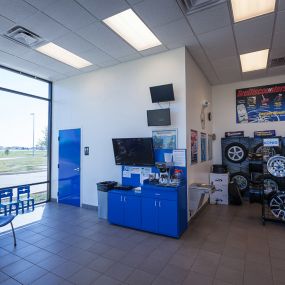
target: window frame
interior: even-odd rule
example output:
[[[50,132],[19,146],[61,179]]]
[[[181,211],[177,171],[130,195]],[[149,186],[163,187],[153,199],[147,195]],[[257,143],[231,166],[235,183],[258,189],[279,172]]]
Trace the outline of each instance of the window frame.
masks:
[[[0,65],[0,69],[4,69],[21,75],[48,83],[48,98],[38,96],[23,92],[17,91],[12,89],[6,88],[0,86],[0,91],[12,93],[21,96],[29,97],[34,99],[41,100],[48,102],[48,134],[47,163],[47,180],[45,181],[35,183],[31,183],[28,185],[34,185],[47,184],[47,200],[42,202],[36,203],[38,204],[42,204],[51,201],[51,172],[52,162],[51,164],[52,156],[52,93],[53,85],[52,81],[47,80],[36,76],[10,68],[2,65]],[[0,188],[0,190],[3,189],[11,187],[15,188],[23,185],[10,185],[12,186]]]

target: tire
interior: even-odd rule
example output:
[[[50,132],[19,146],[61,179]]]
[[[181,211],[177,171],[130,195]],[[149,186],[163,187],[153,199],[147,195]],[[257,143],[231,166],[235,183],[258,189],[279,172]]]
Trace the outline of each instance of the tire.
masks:
[[[269,205],[271,212],[276,218],[280,220],[285,221],[285,206],[284,208],[285,200],[285,192],[278,192],[270,198]]]
[[[241,192],[246,192],[244,191],[248,190],[250,182],[250,179],[248,174],[244,172],[237,172],[230,175],[230,179],[231,181],[235,181],[236,183],[239,187]]]
[[[261,179],[264,181],[264,189],[269,190],[269,188],[273,189],[271,190],[277,192],[279,191],[280,184],[279,186],[279,181],[273,176],[269,174],[265,175],[263,175]]]
[[[270,153],[269,156],[273,156],[277,154],[281,154],[281,149],[278,147],[264,147],[269,150]],[[264,148],[262,143],[259,143],[259,144],[255,146],[253,151],[255,152],[253,153],[259,154],[263,154],[263,148]]]
[[[225,149],[225,155],[226,159],[233,163],[240,163],[244,161],[247,157],[248,155],[248,151],[246,147],[243,144],[239,143],[230,143]]]

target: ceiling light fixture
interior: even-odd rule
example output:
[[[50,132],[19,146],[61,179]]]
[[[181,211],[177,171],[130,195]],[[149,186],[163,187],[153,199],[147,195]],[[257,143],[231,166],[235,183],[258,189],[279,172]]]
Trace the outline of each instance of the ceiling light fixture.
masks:
[[[234,22],[238,22],[249,19],[266,14],[273,12],[275,9],[276,0],[231,0],[232,10],[233,10]]]
[[[92,65],[93,64],[84,59],[57,45],[53,43],[49,43],[44,45],[37,48],[35,49],[38,51],[46,55],[64,63],[73,67],[79,69]]]
[[[155,35],[151,31],[135,13],[132,9],[129,9],[110,17],[103,20],[104,23],[108,26],[121,37],[131,45],[137,50],[140,51],[144,50],[161,45],[161,43]]]
[[[242,72],[248,72],[257,70],[266,69],[267,65],[269,50],[270,49],[264,49],[266,50],[262,50],[254,52],[244,54],[240,55],[241,64],[242,68]]]

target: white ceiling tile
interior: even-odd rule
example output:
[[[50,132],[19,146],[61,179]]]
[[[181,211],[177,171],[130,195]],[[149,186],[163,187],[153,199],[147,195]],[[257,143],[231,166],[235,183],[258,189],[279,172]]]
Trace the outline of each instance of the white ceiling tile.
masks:
[[[273,50],[282,49],[282,47],[285,51],[285,29],[283,32],[275,33],[274,34],[272,48]]]
[[[16,21],[22,20],[36,13],[38,11],[34,7],[27,3],[21,0],[0,0],[0,14],[13,21],[18,22]]]
[[[72,0],[59,0],[51,5],[45,9],[44,13],[61,23],[65,26],[73,30],[86,26],[96,21],[96,18],[94,17],[78,4]]]
[[[140,52],[141,55],[146,56],[152,55],[155,54],[162,52],[169,50],[168,49],[162,45],[159,46],[158,46],[145,50]]]
[[[51,76],[51,79],[49,79],[53,82],[54,82],[66,79],[67,78],[69,77],[66,75],[54,75],[56,76]]]
[[[245,80],[249,80],[257,78],[261,78],[266,76],[267,70],[266,69],[264,70],[253,71],[251,72],[242,73],[242,79]]]
[[[123,11],[129,8],[129,5],[123,0],[76,0],[96,17],[101,20]]]
[[[138,14],[143,21],[151,28],[153,28],[179,19],[183,17],[183,15],[176,1],[174,0],[155,0],[157,1],[150,0],[146,0],[133,6],[134,11]]]
[[[59,0],[24,0],[27,2],[38,9],[42,11],[44,11],[45,8],[49,6],[53,3]]]
[[[219,29],[209,33],[199,35],[198,37],[200,42],[201,43],[210,59],[210,60],[214,60],[219,59],[225,57],[235,56],[236,55],[236,51],[234,39],[232,29],[231,27],[224,27],[226,28]]]
[[[68,72],[72,72],[72,71],[76,70],[76,69],[72,67],[45,55],[33,50],[30,51],[30,52],[22,56],[23,58],[24,59],[37,64],[48,68],[64,74]]]
[[[217,74],[219,78],[221,83],[236,82],[241,80],[242,79],[240,69],[239,67],[235,65],[236,66],[229,66],[225,68],[215,68],[216,74]]]
[[[275,27],[275,32],[281,32],[285,30],[285,11],[280,11],[282,12],[278,12],[277,15]]]
[[[191,30],[190,26],[184,18],[183,18],[176,21],[172,22],[165,25],[154,28],[153,27],[153,31],[160,41],[167,47],[172,49],[175,48],[188,45],[194,40],[194,35]]]
[[[95,64],[97,64],[99,65],[105,62],[109,62],[114,60],[115,59],[105,53],[99,49],[95,47],[92,49],[87,51],[80,54],[83,58]]]
[[[95,46],[81,37],[74,33],[71,32],[66,34],[65,35],[54,40],[53,43],[54,43],[78,55],[81,53],[92,49],[96,47]]]
[[[0,60],[2,65],[15,69],[19,71],[25,72],[32,75],[46,79],[50,79],[51,74],[55,74],[59,75],[59,73],[57,73],[53,70],[51,70],[45,67],[41,67],[36,64],[30,62],[22,59],[18,57],[2,52],[0,52]]]
[[[227,57],[212,61],[212,64],[215,69],[225,69],[229,67],[231,67],[235,69],[239,69],[240,71],[240,62],[238,57],[237,56],[233,56],[231,57]]]
[[[12,21],[11,21],[4,17],[0,16],[0,34],[4,34],[6,32],[14,26],[15,26],[15,23]]]
[[[140,2],[143,2],[145,0],[127,0],[125,1],[131,5],[134,5]]]
[[[267,74],[270,76],[280,75],[284,75],[285,73],[285,66],[281,66],[279,67],[269,68]]]
[[[269,54],[270,59],[278,58],[283,57],[285,57],[285,48],[283,47],[284,48],[275,49],[271,49],[270,52],[270,56]]]
[[[278,9],[281,10],[285,10],[285,0],[279,0]]]
[[[100,22],[97,22],[77,31],[77,33],[87,40],[94,44],[95,46],[104,51],[108,54],[115,58],[126,56],[136,53],[135,49],[134,49],[124,41],[116,34],[112,31],[105,25]]]
[[[128,56],[119,58],[117,59],[121,62],[126,62],[138,59],[142,57],[140,54],[135,54]]]
[[[0,50],[7,53],[18,56],[21,56],[30,52],[30,49],[24,46],[6,38],[0,36]]]
[[[201,47],[197,41],[196,42],[188,46],[187,47],[187,48],[191,55],[193,59],[200,68],[208,80],[211,84],[218,84],[219,82],[219,80],[207,57],[201,48]]]
[[[37,34],[41,37],[47,40],[51,41],[69,32],[70,31],[63,26],[58,23],[54,20],[40,12],[38,12],[38,13],[22,21],[21,22],[21,26],[22,25],[26,28]]]
[[[206,33],[220,28],[231,25],[231,20],[227,3],[223,3],[223,4],[218,5],[211,8],[200,11],[201,12],[194,13],[186,17],[189,19],[189,20],[194,32],[198,34]]]
[[[241,54],[264,49],[269,48],[271,44],[272,31],[274,22],[275,14],[271,14],[249,20],[240,22],[234,25],[234,29],[239,53]]]
[[[108,61],[98,64],[102,67],[108,67],[116,65],[120,63],[118,60],[113,59],[113,60]]]

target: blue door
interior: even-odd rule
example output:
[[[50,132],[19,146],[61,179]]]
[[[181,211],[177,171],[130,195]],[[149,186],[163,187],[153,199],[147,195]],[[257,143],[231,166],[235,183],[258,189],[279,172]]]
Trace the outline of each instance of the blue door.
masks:
[[[147,231],[156,232],[158,231],[157,220],[157,212],[158,200],[151,198],[142,197],[142,229]]]
[[[178,236],[178,226],[177,205],[177,201],[159,200],[158,205],[158,232],[161,234],[172,236]]]
[[[124,210],[125,225],[128,227],[137,228],[137,229],[141,228],[141,198],[139,197],[128,196],[124,196],[125,212]]]
[[[118,193],[114,193],[110,191],[109,193],[108,191],[108,221],[111,223],[120,225],[124,225],[124,199],[123,195]]]
[[[59,130],[59,154],[58,177],[58,202],[61,203],[72,205],[80,207],[80,164],[81,142],[81,129],[71,129],[67,130]]]

